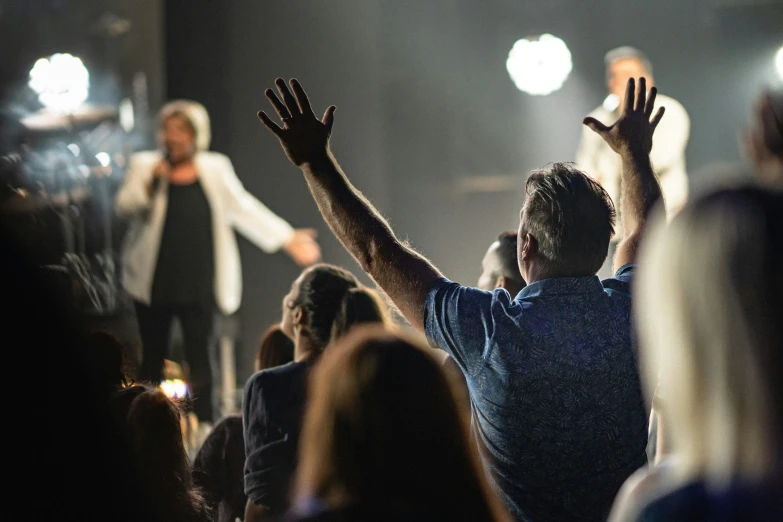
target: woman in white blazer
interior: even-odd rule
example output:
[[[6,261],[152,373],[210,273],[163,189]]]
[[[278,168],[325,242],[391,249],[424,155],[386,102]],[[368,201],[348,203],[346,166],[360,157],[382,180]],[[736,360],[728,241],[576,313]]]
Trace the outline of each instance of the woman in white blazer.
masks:
[[[295,230],[245,190],[235,173],[230,160],[222,154],[207,151],[210,140],[209,116],[203,106],[194,102],[181,100],[168,103],[160,113],[160,139],[163,152],[151,151],[137,153],[131,157],[125,179],[116,197],[115,208],[118,215],[130,222],[122,254],[122,284],[134,301],[143,347],[143,359],[139,374],[140,379],[158,383],[162,377],[163,361],[167,353],[170,328],[174,316],[180,318],[191,373],[190,386],[194,400],[194,411],[201,421],[212,422],[212,372],[209,346],[215,305],[223,314],[231,314],[239,308],[242,290],[240,257],[233,230],[239,231],[264,251],[271,253],[283,248],[299,265],[309,265],[319,260],[320,252],[312,230]]]

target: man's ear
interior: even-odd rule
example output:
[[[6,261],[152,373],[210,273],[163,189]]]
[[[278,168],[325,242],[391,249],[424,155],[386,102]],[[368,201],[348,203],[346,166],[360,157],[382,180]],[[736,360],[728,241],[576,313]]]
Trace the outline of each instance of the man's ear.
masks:
[[[538,244],[536,238],[529,233],[525,233],[522,251],[522,261],[528,261],[537,255],[538,251]]]
[[[293,325],[301,327],[306,325],[306,314],[301,306],[296,306],[292,312],[292,319]]]

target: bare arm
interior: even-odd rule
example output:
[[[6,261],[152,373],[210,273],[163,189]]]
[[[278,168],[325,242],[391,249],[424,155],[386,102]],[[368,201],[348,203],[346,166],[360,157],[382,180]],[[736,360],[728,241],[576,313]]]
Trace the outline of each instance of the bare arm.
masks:
[[[664,113],[662,106],[653,118],[652,113],[657,92],[655,86],[651,89],[649,99],[647,95],[645,78],[640,78],[638,95],[634,95],[635,80],[629,79],[623,113],[616,123],[611,126],[607,126],[593,118],[586,118],[583,123],[600,135],[622,159],[622,180],[621,199],[625,237],[618,246],[614,262],[614,269],[636,261],[638,248],[645,231],[647,222],[654,207],[662,201],[661,190],[650,161],[653,134]]]
[[[337,163],[329,149],[329,140],[334,119],[334,107],[329,107],[320,122],[315,116],[303,88],[295,79],[290,82],[292,93],[281,78],[275,82],[283,102],[269,89],[264,93],[283,121],[282,129],[261,111],[258,116],[268,129],[276,135],[292,163],[301,168],[311,192],[327,224],[341,243],[392,300],[409,322],[417,329],[424,330],[424,309],[427,292],[433,281],[442,277],[439,271],[425,258],[397,239],[388,223],[368,200],[350,182]]]

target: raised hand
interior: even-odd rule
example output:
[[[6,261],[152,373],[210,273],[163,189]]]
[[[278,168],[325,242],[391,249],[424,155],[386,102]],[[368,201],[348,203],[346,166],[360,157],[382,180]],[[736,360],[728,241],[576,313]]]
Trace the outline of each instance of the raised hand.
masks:
[[[646,87],[646,79],[642,76],[639,80],[638,94],[634,94],[635,82],[633,78],[629,79],[626,91],[623,111],[619,119],[612,125],[608,126],[591,117],[584,118],[583,123],[602,137],[613,150],[619,154],[638,153],[649,155],[652,147],[652,140],[653,134],[664,113],[664,108],[660,107],[656,114],[652,117],[657,91],[656,87],[652,87],[648,99]]]
[[[261,121],[279,140],[288,158],[294,165],[298,166],[320,160],[328,154],[329,140],[334,120],[335,107],[331,106],[327,108],[321,120],[316,118],[303,88],[295,78],[290,80],[291,91],[282,78],[276,78],[275,84],[283,102],[279,99],[272,89],[266,89],[265,95],[282,121],[282,127],[276,123],[263,111],[258,111],[258,116]]]

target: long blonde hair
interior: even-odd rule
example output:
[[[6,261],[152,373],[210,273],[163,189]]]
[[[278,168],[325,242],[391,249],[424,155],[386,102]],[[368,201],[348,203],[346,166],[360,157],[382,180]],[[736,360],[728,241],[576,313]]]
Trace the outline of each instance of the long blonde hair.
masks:
[[[701,479],[718,486],[737,481],[764,481],[780,473],[783,456],[783,288],[783,196],[752,188],[720,191],[689,206],[667,226],[660,222],[642,249],[635,312],[639,329],[644,380],[649,395],[657,387],[683,480]]]
[[[497,500],[487,486],[475,453],[469,449],[467,431],[458,412],[449,381],[432,356],[416,341],[378,326],[358,326],[326,352],[311,378],[308,404],[300,447],[300,458],[296,483],[296,500],[301,504],[316,497],[333,509],[353,504],[386,509],[391,507],[418,519],[497,521],[504,517]]]

